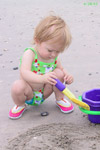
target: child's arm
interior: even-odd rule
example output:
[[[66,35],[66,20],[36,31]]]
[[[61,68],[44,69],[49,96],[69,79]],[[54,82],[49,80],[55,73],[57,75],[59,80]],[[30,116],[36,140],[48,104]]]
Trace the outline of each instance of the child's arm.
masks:
[[[46,84],[44,83],[49,83],[53,85],[57,84],[56,83],[56,82],[53,78],[57,79],[56,78],[56,76],[54,72],[51,72],[47,74],[43,75],[38,75],[31,71],[31,66],[33,61],[35,57],[34,51],[33,53],[31,50],[27,50],[26,53],[25,51],[22,59],[22,62],[20,70],[20,74],[22,78],[23,79],[27,82],[32,84],[37,83],[42,84],[40,83],[44,84],[42,83]]]
[[[73,82],[73,78],[72,75],[71,75],[63,68],[59,59],[57,59],[57,68],[59,68],[63,71],[64,75],[64,80],[66,84],[71,84]]]

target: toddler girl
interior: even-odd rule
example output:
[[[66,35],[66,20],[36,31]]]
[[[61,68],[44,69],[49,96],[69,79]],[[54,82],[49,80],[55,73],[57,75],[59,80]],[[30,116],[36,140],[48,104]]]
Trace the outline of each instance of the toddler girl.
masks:
[[[34,39],[34,48],[32,47],[26,48],[24,52],[23,56],[20,61],[20,79],[14,82],[12,86],[11,92],[12,98],[15,104],[15,106],[10,110],[9,114],[9,118],[16,119],[21,117],[26,108],[26,104],[31,105],[37,105],[42,104],[45,100],[47,98],[54,92],[55,93],[56,103],[57,105],[63,113],[68,113],[73,111],[73,105],[67,101],[64,97],[63,93],[60,91],[55,87],[56,83],[55,79],[59,79],[61,82],[65,82],[67,84],[71,84],[73,81],[73,77],[67,73],[65,69],[63,68],[59,59],[58,56],[61,53],[70,45],[71,41],[71,35],[69,30],[68,27],[63,19],[57,16],[48,16],[41,21],[36,28],[35,31],[33,41]]]

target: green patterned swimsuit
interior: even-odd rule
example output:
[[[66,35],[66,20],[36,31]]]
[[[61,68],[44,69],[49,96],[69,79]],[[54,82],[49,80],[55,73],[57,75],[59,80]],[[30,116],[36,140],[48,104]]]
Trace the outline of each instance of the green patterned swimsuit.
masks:
[[[32,63],[31,71],[39,75],[42,75],[46,73],[51,72],[56,68],[57,64],[57,56],[53,62],[49,63],[42,62],[38,60],[38,57],[36,51],[32,48],[26,48],[25,51],[29,50],[29,49],[33,51],[35,54],[35,58],[33,62]],[[42,89],[38,91],[34,91],[33,94],[33,98],[31,100],[27,100],[26,103],[30,105],[37,105],[42,104],[44,100],[43,97],[43,93],[44,89]],[[21,65],[21,62],[20,63]]]

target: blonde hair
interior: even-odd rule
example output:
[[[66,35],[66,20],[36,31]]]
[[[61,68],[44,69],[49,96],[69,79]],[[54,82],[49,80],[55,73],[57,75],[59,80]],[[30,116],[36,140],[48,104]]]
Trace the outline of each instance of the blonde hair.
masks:
[[[58,16],[55,16],[51,15],[45,18],[41,21],[40,22],[36,28],[34,34],[34,39],[38,40],[40,43],[45,42],[51,40],[53,40],[53,43],[58,42],[62,42],[62,48],[61,52],[62,51],[70,45],[72,37],[71,38],[71,34],[67,25],[63,19]]]

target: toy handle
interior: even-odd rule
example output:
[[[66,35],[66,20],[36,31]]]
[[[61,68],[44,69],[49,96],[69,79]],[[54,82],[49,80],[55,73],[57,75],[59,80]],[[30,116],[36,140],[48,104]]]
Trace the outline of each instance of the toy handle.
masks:
[[[57,82],[55,86],[61,91],[62,91],[66,88],[64,84],[58,79],[55,79]]]
[[[73,93],[69,91],[66,87],[59,79],[55,79],[57,82],[55,86],[63,93],[70,99],[75,98],[74,94],[71,94]]]

